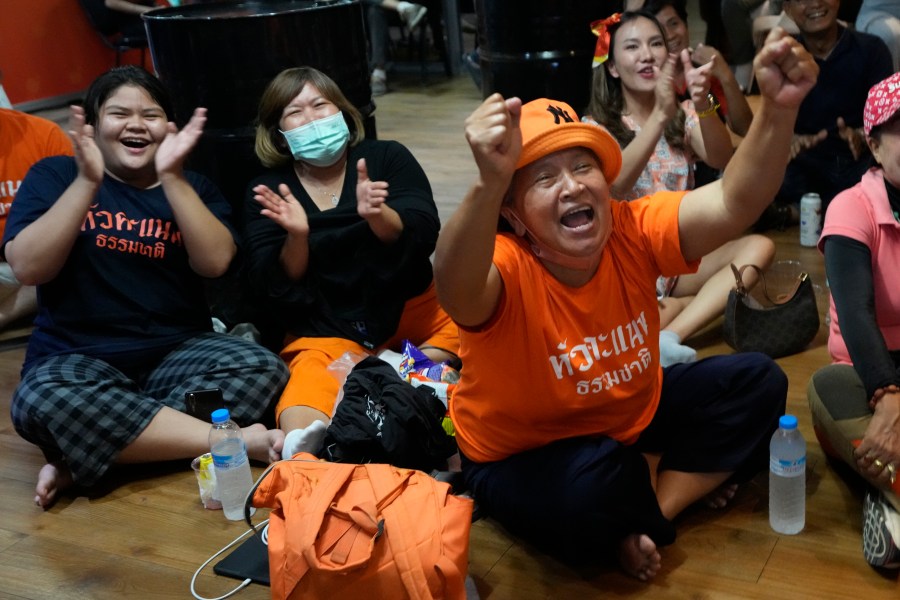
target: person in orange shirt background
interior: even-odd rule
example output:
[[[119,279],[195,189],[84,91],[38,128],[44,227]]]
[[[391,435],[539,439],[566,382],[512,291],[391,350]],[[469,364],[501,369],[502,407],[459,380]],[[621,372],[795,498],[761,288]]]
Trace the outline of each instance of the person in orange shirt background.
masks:
[[[17,191],[29,168],[43,158],[58,155],[74,155],[72,142],[57,124],[52,121],[10,109],[0,108],[0,237],[2,237],[8,215]],[[14,276],[8,263],[0,260],[0,332],[12,323],[35,313],[37,306],[35,287],[22,286]]]

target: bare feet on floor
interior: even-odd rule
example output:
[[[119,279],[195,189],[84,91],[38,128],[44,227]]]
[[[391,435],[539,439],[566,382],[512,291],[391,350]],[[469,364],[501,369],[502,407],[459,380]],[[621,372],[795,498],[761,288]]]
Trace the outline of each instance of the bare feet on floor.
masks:
[[[283,447],[285,435],[283,431],[279,429],[266,429],[262,423],[257,423],[242,429],[243,436],[247,447],[248,455],[250,459],[266,463],[274,462],[281,459],[281,452]]]
[[[62,461],[45,464],[40,470],[36,487],[35,504],[45,509],[49,508],[54,502],[58,494],[74,484],[71,472],[67,465]]]
[[[735,495],[738,489],[738,484],[727,484],[719,487],[705,496],[703,500],[705,505],[715,509],[724,508]]]
[[[656,575],[661,567],[661,557],[654,542],[646,534],[632,534],[625,537],[619,545],[619,561],[621,566],[626,573],[643,581],[648,581]]]

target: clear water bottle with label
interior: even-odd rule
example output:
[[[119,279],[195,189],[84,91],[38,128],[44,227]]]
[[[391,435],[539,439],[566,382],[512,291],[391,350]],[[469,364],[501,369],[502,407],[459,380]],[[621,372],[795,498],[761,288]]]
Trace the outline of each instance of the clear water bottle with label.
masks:
[[[770,445],[769,502],[769,517],[770,525],[774,531],[784,534],[797,534],[804,528],[805,522],[806,484],[805,470],[806,460],[806,443],[797,427],[797,418],[792,415],[785,415],[779,418],[779,427],[772,437]]]
[[[230,417],[228,409],[222,408],[212,412],[212,427],[209,434],[209,441],[215,473],[218,495],[226,518],[230,520],[243,520],[245,500],[253,484],[253,480],[245,444],[240,428]]]
[[[802,196],[800,203],[800,244],[803,246],[812,247],[816,246],[822,231],[822,221],[821,200],[819,194],[815,193],[807,193]]]

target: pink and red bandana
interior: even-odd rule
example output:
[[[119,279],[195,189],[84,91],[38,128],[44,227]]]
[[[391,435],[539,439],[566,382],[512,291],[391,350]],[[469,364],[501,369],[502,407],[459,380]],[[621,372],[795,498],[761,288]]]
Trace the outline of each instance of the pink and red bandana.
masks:
[[[900,71],[873,86],[869,91],[864,110],[863,120],[865,133],[869,135],[872,129],[890,120],[900,109]]]

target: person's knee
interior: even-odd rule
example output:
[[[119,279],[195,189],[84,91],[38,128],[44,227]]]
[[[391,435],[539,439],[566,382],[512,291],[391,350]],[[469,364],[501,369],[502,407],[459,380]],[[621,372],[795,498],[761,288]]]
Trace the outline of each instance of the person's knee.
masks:
[[[811,410],[816,405],[820,405],[822,410],[815,410],[813,414],[814,419],[821,419],[826,418],[833,421],[864,418],[871,413],[867,401],[862,383],[854,368],[850,365],[829,365],[820,369],[813,374],[808,385],[808,398]]]
[[[773,426],[785,411],[788,387],[788,378],[777,362],[763,353],[751,352],[733,355],[736,359],[732,366],[731,377],[724,381],[730,391],[739,402],[736,406],[741,406],[747,418],[759,423],[770,421]]]
[[[749,354],[747,363],[749,373],[750,381],[755,381],[759,387],[762,394],[776,396],[780,397],[783,401],[786,396],[788,388],[788,379],[785,373],[775,360],[768,356],[762,353],[754,352]]]
[[[776,251],[776,247],[774,241],[770,238],[763,235],[754,234],[748,236],[751,251],[755,258],[757,266],[765,270],[772,264]]]

